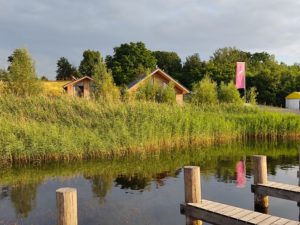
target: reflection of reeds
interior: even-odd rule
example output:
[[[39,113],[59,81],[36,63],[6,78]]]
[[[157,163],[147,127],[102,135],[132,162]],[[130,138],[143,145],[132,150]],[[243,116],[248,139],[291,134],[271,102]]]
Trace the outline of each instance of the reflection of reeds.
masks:
[[[37,163],[45,161],[55,161],[62,160],[67,161],[74,160],[120,156],[133,152],[143,153],[175,147],[180,147],[192,145],[210,146],[216,143],[229,143],[236,140],[255,139],[298,139],[300,135],[300,120],[299,116],[286,113],[272,112],[251,107],[241,107],[229,105],[224,105],[196,107],[187,104],[183,107],[172,105],[138,102],[109,104],[109,103],[89,101],[83,99],[62,97],[54,98],[39,97],[21,98],[10,96],[0,96],[0,163],[25,162],[32,162]]]
[[[297,142],[279,143],[263,143],[252,143],[243,145],[233,144],[197,149],[187,149],[173,150],[171,154],[163,152],[159,154],[150,154],[141,159],[139,154],[117,159],[109,160],[92,160],[84,162],[82,161],[70,163],[62,163],[58,162],[54,163],[39,165],[41,166],[31,165],[22,166],[17,165],[11,168],[2,168],[0,171],[0,185],[6,185],[34,183],[41,183],[47,180],[58,176],[60,180],[68,180],[82,175],[87,179],[92,181],[97,179],[97,177],[108,177],[103,180],[114,180],[117,176],[122,175],[132,177],[140,177],[158,181],[162,180],[166,177],[176,177],[180,172],[180,168],[185,165],[194,165],[201,166],[201,173],[205,179],[208,173],[208,177],[212,174],[216,175],[219,179],[225,181],[229,178],[235,179],[235,166],[242,156],[250,156],[255,154],[268,155],[268,170],[271,174],[275,174],[275,166],[283,164],[298,165],[298,147]],[[251,161],[247,159],[247,175],[251,174]]]

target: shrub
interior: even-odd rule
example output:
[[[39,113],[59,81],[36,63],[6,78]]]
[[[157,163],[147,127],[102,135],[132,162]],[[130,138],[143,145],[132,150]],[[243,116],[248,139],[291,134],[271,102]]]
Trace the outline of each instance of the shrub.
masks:
[[[176,101],[176,93],[174,87],[175,86],[173,82],[169,82],[169,84],[165,87],[161,89],[161,102],[164,102],[170,104],[174,104]]]
[[[256,87],[251,87],[249,91],[247,93],[247,101],[253,105],[256,105],[257,103],[257,95],[258,95]]]
[[[220,103],[221,102],[227,103],[242,104],[243,101],[242,100],[240,97],[240,95],[233,82],[231,81],[228,85],[224,84],[224,82],[221,82],[218,95]]]
[[[159,84],[156,82],[152,82],[154,81],[150,78],[148,78],[143,85],[140,86],[136,94],[136,98],[139,100],[150,101],[159,101],[160,97],[161,88]]]
[[[141,86],[138,90],[136,94],[136,98],[139,100],[152,101],[156,102],[163,103],[173,104],[176,100],[176,93],[174,89],[174,85],[171,81],[168,85],[164,86],[160,83],[155,81],[153,83],[153,80],[149,78],[145,83],[145,84]]]
[[[201,81],[193,85],[192,92],[191,100],[193,104],[199,105],[200,104],[215,104],[218,102],[217,95],[217,86],[215,82],[211,80],[209,76],[205,76]]]

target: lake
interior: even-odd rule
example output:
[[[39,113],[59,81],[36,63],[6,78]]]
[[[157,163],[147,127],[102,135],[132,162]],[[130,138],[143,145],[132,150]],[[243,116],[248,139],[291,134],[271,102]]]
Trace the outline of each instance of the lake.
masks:
[[[161,225],[166,224],[185,225],[185,217],[180,214],[179,206],[184,200],[183,174],[182,167],[186,165],[197,165],[201,167],[202,198],[253,210],[254,197],[250,190],[253,179],[251,172],[251,155],[259,154],[268,156],[268,180],[298,185],[297,171],[299,170],[298,151],[298,146],[297,142],[279,143],[254,143],[219,146],[208,148],[196,148],[185,150],[171,150],[166,153],[153,153],[147,156],[143,155],[137,155],[116,160],[106,160],[83,162],[58,163],[43,165],[17,165],[11,168],[0,169],[0,225],[7,225],[18,224],[51,225],[56,224],[56,213],[55,190],[61,187],[72,187],[77,188],[78,196],[78,210],[79,224],[130,224]],[[299,209],[296,202],[269,197],[269,214],[295,220],[299,219]],[[245,170],[241,173],[241,165]]]

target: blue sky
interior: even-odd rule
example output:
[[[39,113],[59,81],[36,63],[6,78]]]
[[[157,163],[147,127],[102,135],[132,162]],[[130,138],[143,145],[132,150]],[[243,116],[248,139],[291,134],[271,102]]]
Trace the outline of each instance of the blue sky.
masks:
[[[296,0],[191,0],[100,0],[28,0],[24,1],[10,0],[0,0],[0,67],[7,67],[7,58],[15,48],[27,47],[35,61],[38,74],[54,78],[58,58],[62,56],[67,57],[77,67],[82,57],[82,52],[86,49],[92,49],[100,51],[103,56],[114,53],[112,48],[123,43],[133,41],[144,41],[149,49],[156,50],[176,51],[184,61],[185,57],[194,53],[199,53],[202,59],[208,59],[217,48],[229,46],[234,47],[247,51],[265,51],[276,55],[277,60],[290,64],[300,61],[300,2]]]

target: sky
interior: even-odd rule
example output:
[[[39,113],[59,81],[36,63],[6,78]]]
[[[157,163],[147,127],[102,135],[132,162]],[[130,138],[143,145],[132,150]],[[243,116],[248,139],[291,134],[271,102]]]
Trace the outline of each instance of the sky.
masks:
[[[199,52],[201,59],[207,60],[217,48],[228,47],[234,47],[249,52],[265,51],[276,55],[276,60],[291,64],[300,61],[300,1],[295,0],[145,0],[24,0],[0,0],[0,68],[7,68],[7,57],[17,48],[28,48],[34,60],[39,76],[44,75],[51,79],[55,79],[56,63],[59,58],[63,56],[76,66],[81,62],[83,51],[87,49],[98,50],[104,56],[113,54],[113,48],[123,43],[141,41],[145,43],[148,49],[154,50],[173,51],[177,52],[184,62],[185,57]]]

